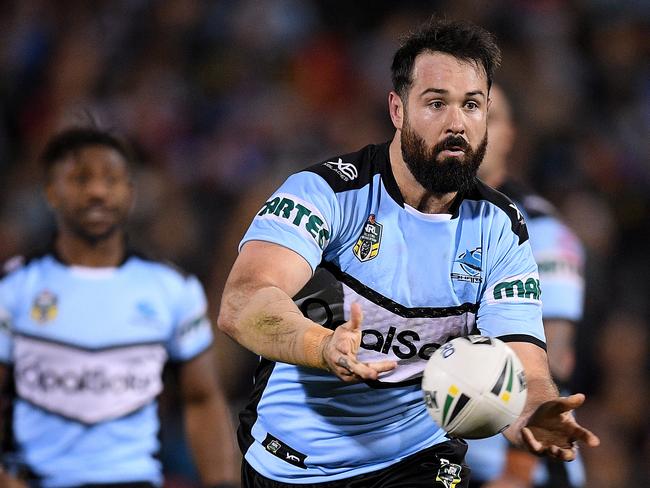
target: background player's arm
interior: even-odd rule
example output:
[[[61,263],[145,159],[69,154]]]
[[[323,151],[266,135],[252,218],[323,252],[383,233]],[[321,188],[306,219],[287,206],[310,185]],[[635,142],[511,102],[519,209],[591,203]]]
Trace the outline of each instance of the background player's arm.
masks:
[[[592,448],[600,444],[598,437],[577,423],[571,412],[583,404],[585,397],[581,393],[559,398],[557,388],[551,379],[546,352],[534,344],[513,342],[509,344],[518,355],[524,367],[528,384],[528,398],[522,415],[503,433],[513,445],[523,446],[533,453],[568,461],[575,459],[575,441],[581,441]]]
[[[2,433],[7,432],[7,426],[3,424],[5,423],[7,418],[6,411],[9,407],[8,403],[10,400],[6,397],[5,392],[9,373],[9,369],[4,365],[0,363],[0,446],[3,444]],[[4,471],[1,462],[0,465],[0,487],[7,488],[27,488],[27,485],[23,482],[18,480]],[[2,458],[0,450],[0,461]]]
[[[184,410],[185,428],[192,453],[202,481],[207,486],[228,483],[238,487],[239,474],[236,468],[239,464],[232,421],[224,396],[219,386],[213,358],[212,350],[208,349],[198,356],[182,364],[180,368],[180,386]]]
[[[350,321],[337,328],[335,332],[305,318],[291,298],[305,285],[312,275],[312,270],[307,261],[294,251],[276,244],[259,241],[250,241],[245,243],[232,269],[224,289],[218,321],[218,327],[243,346],[267,359],[305,366],[330,370],[342,379],[348,381],[360,378],[367,379],[376,379],[379,372],[391,369],[395,366],[394,362],[361,363],[355,359],[360,342],[361,311],[355,306]]]
[[[544,326],[547,342],[549,363],[552,376],[558,383],[561,386],[569,381],[573,372],[575,365],[575,357],[574,344],[576,329],[576,324],[568,320],[562,319],[544,319]]]
[[[575,330],[575,324],[569,320],[557,319],[543,319],[548,350],[548,361],[552,377],[561,383],[567,382],[572,374],[575,363],[574,342]],[[527,487],[532,486],[534,472],[538,461],[537,456],[512,446],[507,450],[506,461],[502,475],[496,480],[487,484],[484,488],[504,488],[512,486]]]

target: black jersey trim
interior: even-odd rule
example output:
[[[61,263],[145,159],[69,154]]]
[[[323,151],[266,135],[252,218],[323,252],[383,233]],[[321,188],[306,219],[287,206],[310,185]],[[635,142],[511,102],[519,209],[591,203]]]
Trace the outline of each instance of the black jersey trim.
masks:
[[[405,318],[440,318],[461,315],[465,313],[477,313],[479,305],[475,303],[465,303],[457,306],[441,307],[407,307],[396,302],[365,285],[330,262],[324,261],[320,265],[329,271],[340,281],[348,286],[357,293],[367,299],[379,306],[395,314]]]
[[[250,396],[249,401],[239,414],[240,423],[237,432],[237,436],[238,442],[241,452],[245,455],[249,448],[255,441],[252,432],[253,425],[257,422],[258,414],[258,406],[273,371],[275,367],[276,363],[262,357],[261,356],[260,361],[254,374],[255,379],[253,389]]]
[[[0,385],[0,397],[9,401],[0,402],[0,453],[14,453],[18,450],[13,428],[14,406],[14,401],[16,394],[13,365],[2,363],[1,365],[6,368],[5,384]],[[0,454],[0,462],[2,458],[2,454]]]
[[[366,380],[365,383],[369,386],[374,389],[388,389],[409,386],[417,385],[421,385],[422,379],[422,375],[411,379],[398,382],[383,382],[379,380]]]
[[[475,178],[475,183],[473,187],[467,194],[463,195],[463,199],[479,201],[483,200],[493,204],[503,211],[510,219],[512,231],[518,236],[520,245],[528,240],[529,236],[524,218],[514,203],[509,197],[487,185],[477,178]]]
[[[306,168],[304,171],[312,172],[322,177],[332,189],[336,193],[352,190],[357,190],[369,185],[375,175],[380,173],[381,167],[376,157],[378,153],[376,145],[369,145],[356,152],[332,157],[326,160]]]
[[[40,342],[52,344],[88,352],[96,352],[142,346],[155,345],[160,345],[164,346],[165,342],[163,341],[153,341],[139,342],[116,344],[112,344],[107,346],[91,347],[80,345],[34,335],[22,333],[23,332],[14,332],[13,335],[30,339]]]
[[[533,191],[523,184],[513,180],[508,180],[498,187],[498,190],[512,199],[522,206],[527,218],[531,220],[546,217],[551,217],[559,219],[557,211],[553,204],[543,197]],[[533,198],[537,205],[530,205]]]
[[[305,169],[305,170],[319,175],[325,180],[335,193],[361,189],[372,183],[374,176],[379,174],[387,192],[396,203],[404,208],[404,200],[393,174],[390,162],[389,149],[390,141],[378,145],[371,144],[356,152],[333,157]],[[352,174],[356,171],[356,175]]]
[[[496,337],[504,342],[522,342],[531,343],[541,348],[545,351],[548,349],[546,343],[535,337],[525,334],[509,334]]]
[[[384,186],[387,192],[395,202],[403,208],[405,204],[403,196],[395,178],[390,161],[390,155],[389,151],[390,143],[389,142],[379,146],[382,157],[380,161],[382,166],[382,175]]]

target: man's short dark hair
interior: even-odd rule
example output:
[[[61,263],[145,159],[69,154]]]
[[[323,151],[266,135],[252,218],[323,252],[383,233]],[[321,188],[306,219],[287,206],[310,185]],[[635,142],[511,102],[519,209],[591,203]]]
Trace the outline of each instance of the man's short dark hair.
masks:
[[[487,77],[488,90],[491,86],[495,69],[499,66],[501,59],[501,53],[496,43],[495,36],[486,30],[468,21],[450,21],[433,18],[406,37],[394,56],[391,68],[393,86],[396,93],[404,100],[412,84],[413,67],[417,56],[424,52],[439,52],[449,54],[461,60],[475,63],[484,69]]]
[[[58,162],[64,159],[70,154],[90,146],[102,146],[113,149],[119,153],[125,160],[130,168],[135,163],[135,157],[133,151],[127,142],[119,137],[110,133],[107,131],[92,127],[74,127],[65,130],[53,136],[47,143],[40,158],[47,174],[49,174],[52,167]]]

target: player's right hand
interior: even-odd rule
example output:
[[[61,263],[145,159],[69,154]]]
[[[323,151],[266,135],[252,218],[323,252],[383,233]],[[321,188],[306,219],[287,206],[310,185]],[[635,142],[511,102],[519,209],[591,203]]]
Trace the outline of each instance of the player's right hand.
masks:
[[[357,361],[357,355],[361,342],[361,325],[363,318],[362,310],[359,304],[352,303],[350,320],[336,328],[334,333],[325,338],[322,350],[323,358],[329,370],[342,380],[346,382],[352,382],[364,380],[376,380],[379,374],[394,369],[398,363],[394,361],[381,361],[369,363]]]

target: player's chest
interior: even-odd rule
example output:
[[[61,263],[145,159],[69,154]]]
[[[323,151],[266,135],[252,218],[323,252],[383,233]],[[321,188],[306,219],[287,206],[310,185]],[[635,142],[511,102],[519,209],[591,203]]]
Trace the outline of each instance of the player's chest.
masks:
[[[338,260],[341,270],[381,293],[402,302],[400,296],[408,292],[412,305],[431,304],[439,300],[443,306],[450,302],[476,302],[485,276],[484,238],[480,226],[471,226],[456,219],[433,221],[421,219],[401,211],[386,211],[380,207],[364,219],[364,224],[350,234],[339,250]]]
[[[155,284],[132,286],[126,280],[104,281],[83,280],[57,277],[35,280],[22,290],[13,318],[13,328],[19,334],[42,337],[51,340],[93,348],[110,346],[114,344],[166,341],[170,335],[173,319],[170,308],[163,295],[157,293]]]

